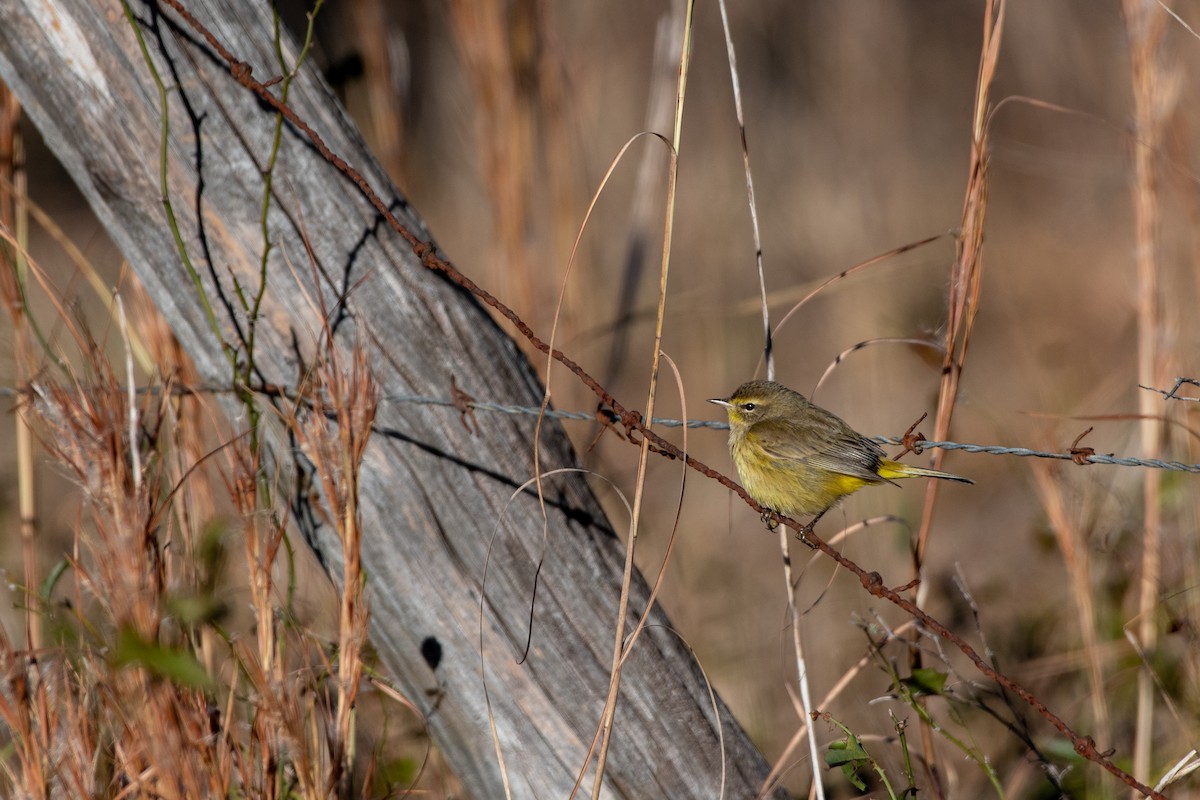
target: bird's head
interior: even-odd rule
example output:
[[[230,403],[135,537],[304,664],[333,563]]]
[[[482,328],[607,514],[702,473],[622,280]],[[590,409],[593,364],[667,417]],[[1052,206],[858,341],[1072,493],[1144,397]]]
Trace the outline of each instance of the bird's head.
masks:
[[[761,420],[787,414],[787,408],[795,398],[803,399],[796,393],[773,381],[752,381],[741,385],[728,399],[710,399],[709,401],[726,409],[731,427],[735,430],[747,427]]]

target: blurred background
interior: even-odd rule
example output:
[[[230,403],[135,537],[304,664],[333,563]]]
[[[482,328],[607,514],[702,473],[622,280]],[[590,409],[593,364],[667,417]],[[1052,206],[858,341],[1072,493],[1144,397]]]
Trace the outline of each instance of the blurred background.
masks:
[[[678,3],[556,3],[543,0],[348,1],[324,6],[318,13],[316,58],[372,147],[451,260],[546,336],[557,321],[556,342],[631,408],[644,408],[648,386],[664,217],[666,151],[659,140],[641,136],[619,161],[567,265],[592,195],[626,142],[643,130],[670,135],[682,14]],[[934,415],[943,355],[928,346],[885,342],[854,352],[816,387],[839,352],[881,336],[942,342],[956,230],[963,222],[984,3],[762,0],[730,6],[773,324],[825,279],[879,254],[935,235],[939,239],[834,283],[802,307],[775,336],[776,377],[870,434],[900,435],[923,411]],[[982,290],[950,439],[1065,451],[1080,432],[1098,452],[1144,456],[1139,439],[1138,336],[1132,72],[1125,16],[1116,1],[1010,2],[992,96]],[[1164,473],[1159,494],[1163,554],[1153,617],[1160,636],[1144,664],[1124,634],[1138,625],[1144,501],[1143,470],[951,452],[943,466],[978,483],[941,489],[923,578],[929,611],[978,644],[981,630],[1002,668],[1035,690],[1079,729],[1126,758],[1133,746],[1138,671],[1153,670],[1161,705],[1154,732],[1154,775],[1182,756],[1198,736],[1196,477]],[[673,528],[679,539],[668,564],[661,601],[722,695],[771,761],[783,758],[790,788],[805,788],[805,751],[786,749],[800,721],[789,693],[795,670],[778,542],[745,505],[714,483],[688,474],[679,517],[680,464],[653,458],[638,561],[645,575],[657,573]],[[727,396],[743,380],[762,374],[762,321],[739,133],[719,12],[700,3],[684,117],[663,349],[680,371],[682,393],[667,368],[662,372],[655,415],[722,419],[706,398]],[[1157,53],[1157,256],[1156,375],[1197,377],[1198,250],[1195,98],[1200,39],[1160,8],[1166,20]],[[898,625],[906,620],[821,559],[803,570],[798,589],[814,696],[819,699],[868,649],[860,621]],[[896,587],[912,579],[911,537],[920,520],[925,486],[915,482],[865,491],[826,516],[817,530],[825,536],[864,518],[893,513],[909,523],[876,525],[845,540],[845,553]],[[121,256],[27,125],[29,191],[111,284],[121,273]],[[931,703],[942,722],[984,750],[1015,798],[1047,792],[1017,737],[976,709]],[[894,734],[887,712],[917,720],[900,702],[872,702],[890,692],[890,677],[873,663],[827,709],[861,736]],[[567,423],[583,462],[631,494],[638,450],[592,423]],[[49,233],[34,229],[32,253],[98,327],[107,313]],[[1199,462],[1192,405],[1160,398],[1159,409],[1173,419],[1152,457]],[[537,359],[559,409],[593,411],[595,398],[569,374]],[[76,511],[67,503],[39,510],[49,553],[69,549]],[[732,473],[723,432],[693,430],[687,449],[710,466]],[[980,768],[957,757],[945,759],[950,796],[974,796],[987,785]],[[1113,782],[1091,766],[1074,773],[1080,795],[1116,796]],[[10,462],[0,463],[6,531],[16,529]],[[619,531],[626,525],[623,506],[603,481],[595,481]],[[1053,752],[1052,730],[1020,705],[1036,742]],[[45,468],[43,499],[71,491],[55,470]],[[1181,19],[1200,26],[1200,2],[1170,3]],[[965,696],[979,674],[950,658]],[[301,30],[307,5],[286,1],[285,18]],[[981,612],[977,628],[954,576],[967,584]],[[1088,651],[1079,592],[1093,594]],[[10,574],[21,574],[14,535],[3,556]],[[1098,661],[1105,709],[1084,672]],[[894,743],[875,742],[872,754],[895,765]],[[1090,564],[1082,583],[1071,581],[1081,557]],[[818,724],[822,743],[842,733]]]

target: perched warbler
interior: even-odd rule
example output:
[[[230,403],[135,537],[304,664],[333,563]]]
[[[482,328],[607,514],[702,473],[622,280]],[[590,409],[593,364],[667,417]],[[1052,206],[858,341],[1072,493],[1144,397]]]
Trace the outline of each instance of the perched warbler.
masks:
[[[971,483],[970,479],[940,471],[916,467],[887,458],[880,445],[856,432],[843,420],[787,387],[772,381],[751,381],[740,386],[729,398],[708,401],[726,408],[730,425],[729,448],[740,479],[748,494],[762,505],[779,514],[798,518],[816,516],[806,527],[809,531],[817,519],[844,497],[869,484],[890,483],[900,478],[929,477]]]

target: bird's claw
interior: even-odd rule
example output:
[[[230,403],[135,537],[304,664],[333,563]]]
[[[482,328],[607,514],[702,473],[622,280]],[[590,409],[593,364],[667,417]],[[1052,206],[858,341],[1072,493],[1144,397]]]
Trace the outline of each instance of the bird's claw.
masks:
[[[818,550],[817,545],[808,537],[813,531],[815,520],[803,526],[796,534],[796,539],[812,550]]]
[[[824,513],[823,511],[796,532],[796,538],[805,545],[811,549],[816,550],[820,548],[809,538],[813,531],[815,525]],[[770,532],[776,531],[781,523],[781,519],[779,514],[772,510],[767,509],[759,516]]]

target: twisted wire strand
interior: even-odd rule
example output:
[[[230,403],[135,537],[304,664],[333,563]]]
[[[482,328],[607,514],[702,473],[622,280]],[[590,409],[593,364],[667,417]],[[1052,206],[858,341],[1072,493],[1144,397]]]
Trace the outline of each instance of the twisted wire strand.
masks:
[[[1121,457],[1113,454],[1057,452],[998,445],[986,445],[948,441],[919,440],[919,449],[936,448],[951,451],[1001,456],[1030,457],[1127,467],[1141,467],[1200,474],[1200,465],[1152,458]],[[443,398],[402,394],[389,394],[382,397],[385,402],[445,407],[458,410],[467,409],[521,416],[535,416],[543,412],[540,407],[471,400],[461,403]],[[684,420],[654,417],[649,424],[666,428],[685,427],[695,429],[729,430],[728,422],[693,419]],[[601,419],[600,412],[586,412],[546,409],[543,413],[548,417],[562,420],[581,421],[596,421]],[[232,389],[226,386],[202,385],[189,387],[175,386],[174,390],[181,393],[230,393]],[[905,443],[902,437],[875,436],[869,438],[881,444],[901,446]],[[11,397],[20,396],[23,391],[9,387],[0,387],[0,396]],[[276,387],[269,393],[291,397],[295,394],[291,390]],[[140,387],[138,393],[154,393],[161,390],[160,386]]]
[[[998,445],[985,445],[947,441],[920,440],[920,449],[935,448],[952,451],[1002,456],[1033,457],[1072,461],[1079,459],[1092,463],[1119,466],[1152,468],[1200,474],[1200,465],[1159,459],[1147,459],[1100,454],[1078,455],[1068,452],[1056,452]],[[728,422],[691,419],[687,420],[654,417],[650,424],[665,427],[685,427],[693,429],[729,430]],[[467,405],[474,409],[517,415],[538,415],[540,408],[471,400]],[[453,401],[437,398],[403,395],[392,395],[385,398],[394,402],[456,407]],[[593,413],[546,409],[545,416],[559,419],[585,421],[597,419],[597,414]],[[902,437],[875,436],[870,438],[881,444],[904,445]]]
[[[1021,447],[1010,447],[995,445],[983,445],[945,441],[930,441],[922,440],[918,443],[921,449],[935,448],[993,455],[1008,455],[1020,457],[1036,457],[1072,461],[1079,457],[1089,463],[1106,464],[1118,466],[1144,467],[1193,473],[1200,473],[1200,464],[1188,464],[1183,462],[1129,457],[1121,457],[1111,454],[1091,454],[1081,457],[1071,453],[1044,451]],[[899,437],[878,437],[870,437],[883,444],[902,445],[904,440]]]

